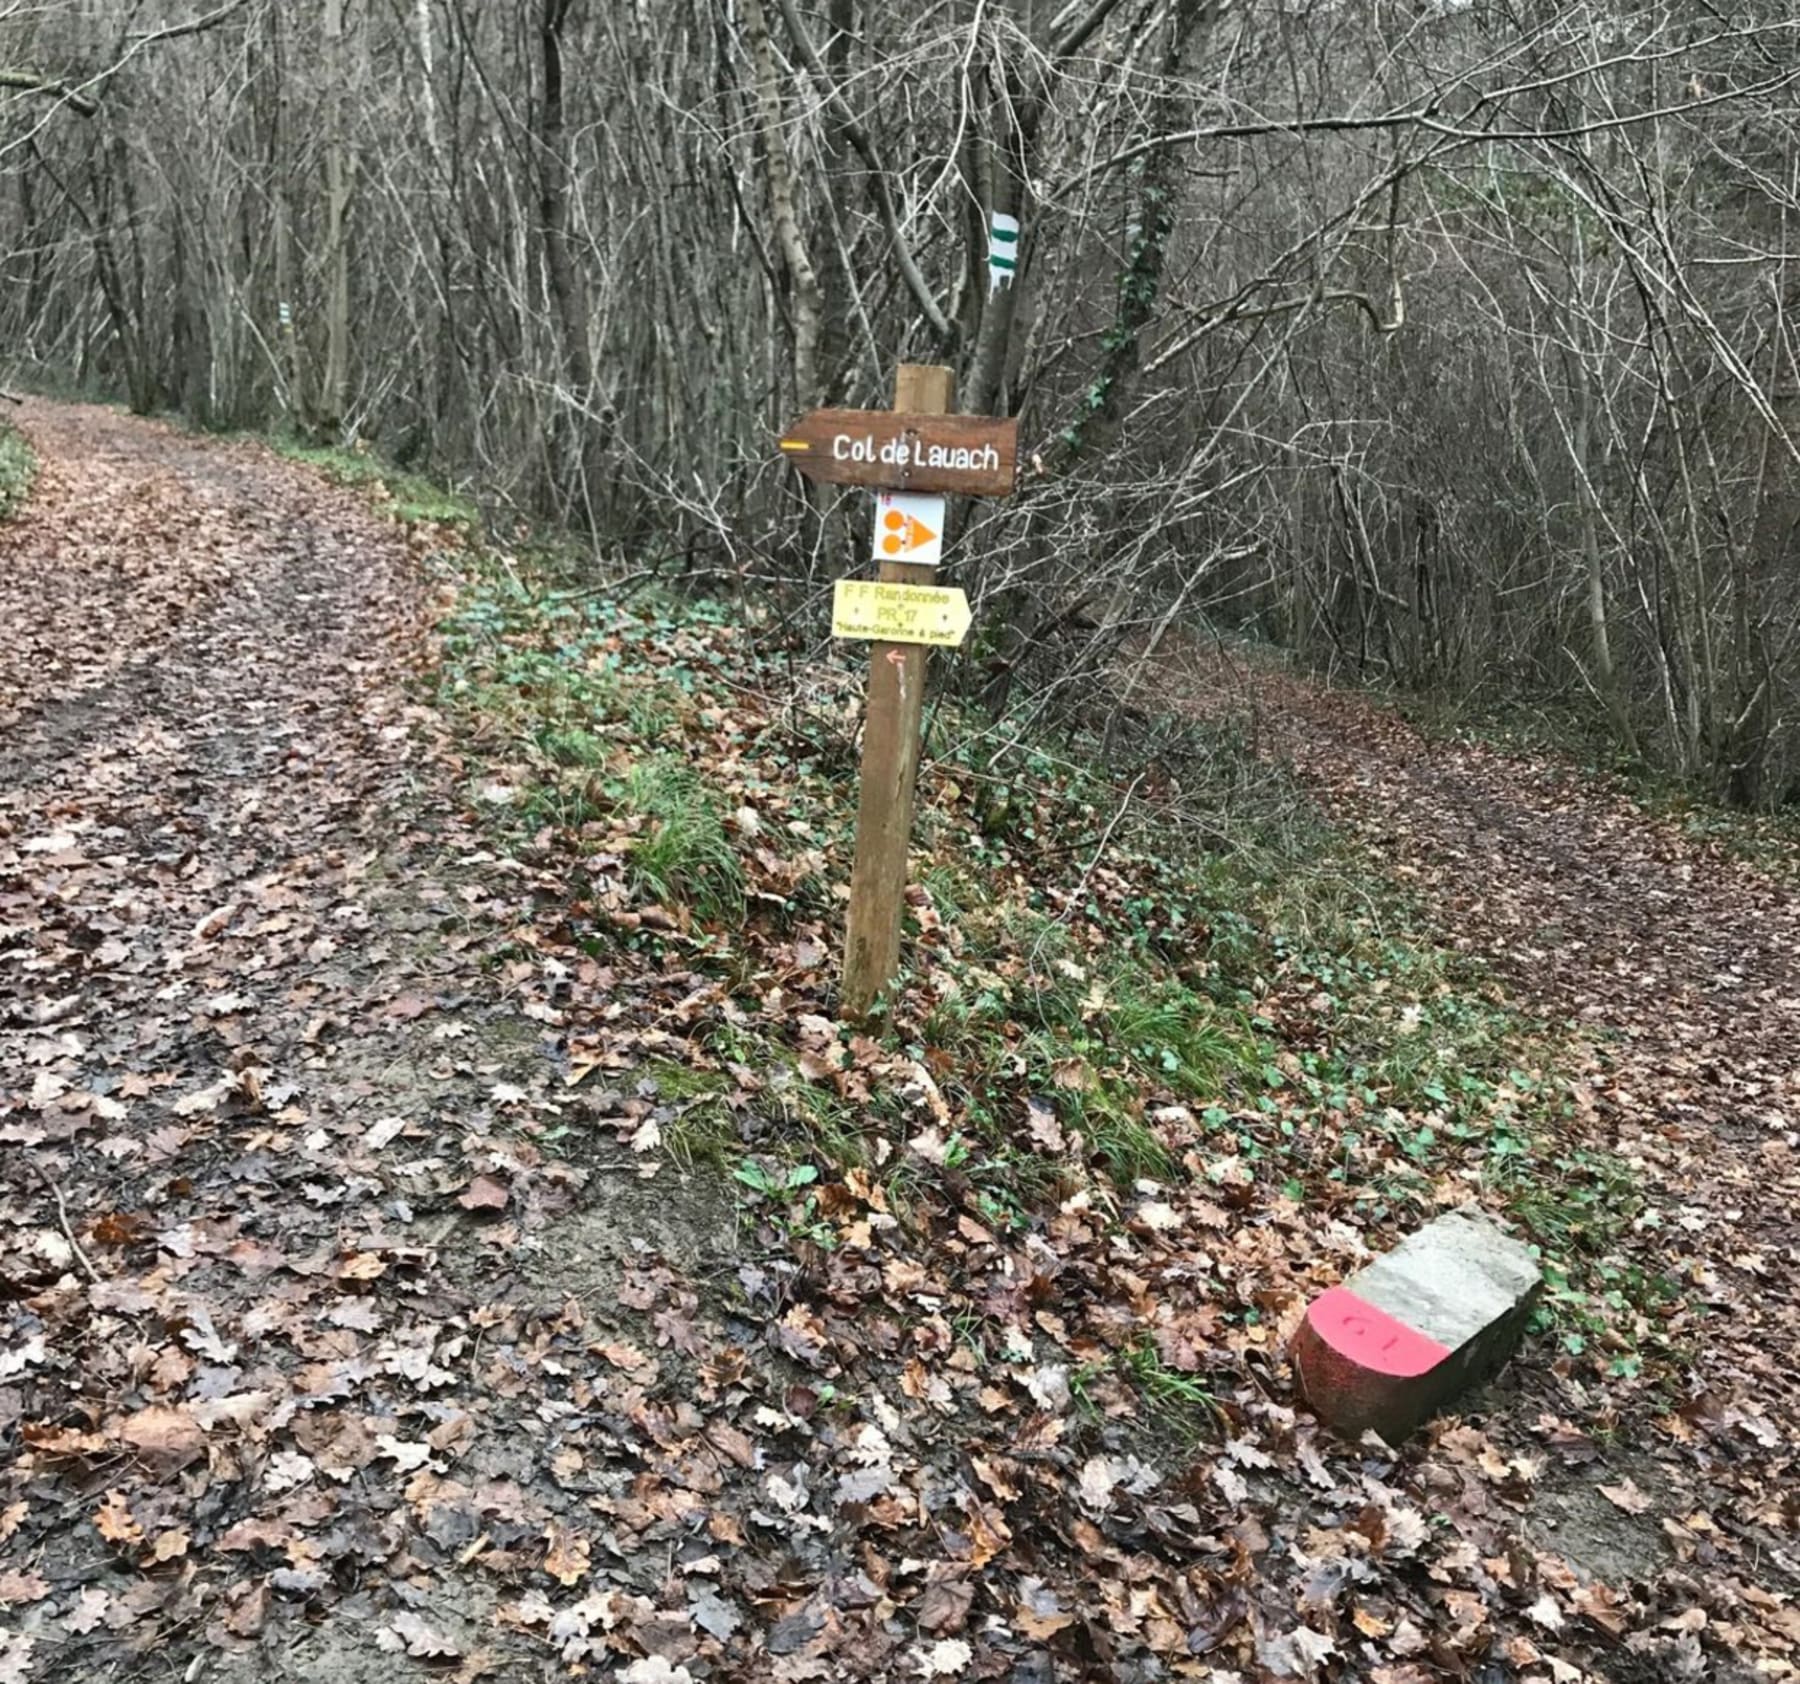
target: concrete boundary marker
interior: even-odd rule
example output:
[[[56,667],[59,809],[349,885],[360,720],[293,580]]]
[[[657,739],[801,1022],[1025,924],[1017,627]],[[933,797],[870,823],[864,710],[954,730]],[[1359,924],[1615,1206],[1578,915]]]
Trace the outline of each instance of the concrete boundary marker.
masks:
[[[1313,1301],[1294,1340],[1293,1355],[1301,1391],[1310,1405],[1333,1429],[1353,1438],[1371,1430],[1396,1446],[1433,1414],[1499,1370],[1516,1351],[1541,1285],[1541,1274],[1528,1248],[1485,1214],[1465,1208],[1439,1217],[1388,1253]]]

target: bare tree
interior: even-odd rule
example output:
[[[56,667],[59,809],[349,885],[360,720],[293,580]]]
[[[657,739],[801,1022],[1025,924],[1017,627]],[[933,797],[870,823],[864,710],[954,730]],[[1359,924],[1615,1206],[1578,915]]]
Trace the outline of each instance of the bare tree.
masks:
[[[1771,0],[1722,9],[1653,0],[1294,7],[1279,0],[951,0],[901,13],[860,0],[663,0],[656,4],[195,0],[148,24],[135,0],[93,0],[78,9],[0,8],[0,325],[17,376],[78,380],[217,422],[287,421],[477,479],[524,512],[576,520],[657,567],[800,593],[845,565],[856,502],[807,506],[771,461],[771,429],[817,399],[881,403],[898,360],[952,361],[966,406],[1021,415],[1034,465],[1017,500],[968,517],[959,548],[985,631],[962,675],[1000,709],[1074,717],[1100,694],[1141,694],[1168,628],[1204,617],[1377,681],[1571,709],[1630,752],[1748,801],[1779,801],[1800,785],[1793,273],[1797,20]]]

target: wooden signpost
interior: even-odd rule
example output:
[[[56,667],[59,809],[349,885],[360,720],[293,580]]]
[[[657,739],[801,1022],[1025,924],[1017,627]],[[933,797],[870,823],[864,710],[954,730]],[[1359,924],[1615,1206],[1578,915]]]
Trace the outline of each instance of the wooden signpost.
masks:
[[[801,473],[818,482],[879,488],[874,547],[877,581],[841,580],[834,599],[834,634],[873,639],[861,780],[842,987],[843,1010],[852,1019],[866,1016],[898,967],[928,647],[961,644],[971,620],[963,592],[933,588],[944,528],[944,495],[1006,496],[1014,489],[1018,464],[1017,421],[952,415],[954,371],[940,366],[902,365],[896,376],[894,412],[818,409],[795,424],[781,440],[781,450]]]
[[[905,491],[984,496],[1009,496],[1015,487],[1018,466],[1017,421],[935,413],[915,404],[909,413],[898,404],[895,412],[819,409],[795,424],[780,441],[780,447],[802,474],[821,483],[865,486]]]

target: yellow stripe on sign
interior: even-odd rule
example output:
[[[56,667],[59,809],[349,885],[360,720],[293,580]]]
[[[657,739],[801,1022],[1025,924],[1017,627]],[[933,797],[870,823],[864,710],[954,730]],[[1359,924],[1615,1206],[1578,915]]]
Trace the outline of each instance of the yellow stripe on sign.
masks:
[[[840,579],[834,587],[833,636],[954,648],[964,642],[973,620],[966,596],[960,589],[909,585],[865,580]]]
[[[811,451],[811,445],[804,441],[783,439],[780,443],[780,448],[784,451],[792,453],[806,453]]]

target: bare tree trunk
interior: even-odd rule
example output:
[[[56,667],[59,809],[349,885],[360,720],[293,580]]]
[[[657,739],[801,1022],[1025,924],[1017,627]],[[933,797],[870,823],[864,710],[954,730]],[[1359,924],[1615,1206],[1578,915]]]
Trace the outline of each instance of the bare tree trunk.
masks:
[[[1005,93],[989,120],[1003,127],[999,134],[991,135],[987,151],[987,200],[990,228],[995,215],[1005,215],[1022,225],[1025,220],[1025,185],[1035,151],[1041,108],[1037,93],[1009,63],[1005,75]],[[1025,254],[1034,235],[1021,226],[1018,270],[990,286],[983,306],[964,394],[965,410],[975,414],[993,413],[1001,395],[1013,348],[1017,298],[1025,273]]]
[[[288,72],[283,11],[274,6],[267,11],[267,74],[273,83],[267,165],[273,237],[275,300],[275,329],[283,408],[290,426],[305,427],[310,414],[296,320],[298,305],[294,253],[292,171],[289,150],[292,132],[292,95]]]
[[[822,327],[822,302],[820,285],[797,217],[793,168],[784,127],[778,68],[762,0],[740,0],[746,43],[750,56],[771,214],[787,280],[787,308],[793,340],[793,378],[797,408],[810,408],[819,394],[819,349]]]
[[[584,269],[573,260],[570,237],[570,177],[566,130],[564,36],[577,0],[543,0],[539,34],[543,94],[538,133],[538,192],[546,275],[560,335],[565,391],[560,394],[563,422],[556,430],[568,447],[564,452],[574,473],[574,483],[561,486],[559,494],[572,513],[591,526],[605,440],[595,405],[595,372],[589,333],[589,306]]]
[[[1600,540],[1601,511],[1595,482],[1592,448],[1594,398],[1584,352],[1579,346],[1568,358],[1576,402],[1572,446],[1576,459],[1581,544],[1586,580],[1586,606],[1596,687],[1606,708],[1617,744],[1631,754],[1636,756],[1638,747],[1628,704],[1621,685],[1612,650],[1603,552]]]
[[[326,97],[327,131],[324,156],[325,192],[326,349],[314,428],[323,436],[336,437],[343,431],[348,407],[350,312],[350,258],[347,223],[352,191],[347,116],[348,53],[346,49],[344,0],[324,0],[325,60],[330,89]]]
[[[821,394],[830,396],[825,387],[835,389],[852,369],[851,305],[858,284],[847,239],[835,242],[830,264],[835,271],[834,283],[823,295],[819,347]],[[841,224],[859,204],[846,188],[857,158],[841,105],[835,101],[827,108],[822,151],[828,189],[832,194]],[[848,81],[849,55],[855,19],[855,0],[829,0],[826,17],[830,33],[823,58],[832,86],[842,89]]]

